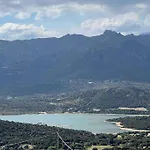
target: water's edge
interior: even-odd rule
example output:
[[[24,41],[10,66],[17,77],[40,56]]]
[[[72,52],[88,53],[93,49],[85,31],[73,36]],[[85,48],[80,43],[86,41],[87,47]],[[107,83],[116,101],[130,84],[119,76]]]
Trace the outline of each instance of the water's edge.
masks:
[[[4,116],[0,115],[0,119],[3,120],[18,122],[22,123],[41,124],[46,124],[50,126],[56,126],[65,128],[69,129],[82,130],[89,131],[93,133],[113,133],[126,132],[122,130],[117,126],[116,125],[106,121],[107,120],[109,119],[123,117],[128,116],[130,115],[108,114],[97,114],[79,113],[74,113],[72,114],[68,113],[64,113],[62,114],[58,113],[56,114],[34,114],[10,115]]]

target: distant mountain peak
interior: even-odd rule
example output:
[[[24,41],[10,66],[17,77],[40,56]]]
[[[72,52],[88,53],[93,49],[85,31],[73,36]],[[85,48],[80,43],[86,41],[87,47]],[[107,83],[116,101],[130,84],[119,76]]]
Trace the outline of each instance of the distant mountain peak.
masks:
[[[81,34],[67,34],[61,37],[64,38],[69,37],[67,38],[74,37],[87,37]]]
[[[103,34],[102,35],[108,36],[112,36],[121,35],[122,37],[122,34],[120,33],[114,32],[116,31],[109,30],[105,30]]]
[[[105,30],[103,34],[119,34],[117,32],[110,30]]]

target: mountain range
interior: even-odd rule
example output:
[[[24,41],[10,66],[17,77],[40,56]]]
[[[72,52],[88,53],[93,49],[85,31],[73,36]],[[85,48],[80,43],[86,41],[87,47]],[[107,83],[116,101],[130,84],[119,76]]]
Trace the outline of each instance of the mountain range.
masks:
[[[150,83],[150,35],[140,35],[136,36],[132,34],[125,36],[119,33],[113,31],[107,30],[101,35],[89,37],[82,35],[73,34],[73,35],[68,34],[60,38],[51,38],[39,39],[8,41],[1,40],[0,43],[0,91],[6,91],[9,89],[23,88],[32,89],[44,90],[38,87],[45,87],[46,84],[46,90],[56,90],[64,88],[65,81],[78,80],[98,81],[111,80],[121,80],[139,82],[145,82]]]

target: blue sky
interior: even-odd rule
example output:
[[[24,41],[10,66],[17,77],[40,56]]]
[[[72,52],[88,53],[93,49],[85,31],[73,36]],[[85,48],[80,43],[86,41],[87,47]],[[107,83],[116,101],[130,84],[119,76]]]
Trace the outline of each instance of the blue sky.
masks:
[[[123,34],[129,34],[131,33],[138,34],[150,32],[150,0],[0,0],[0,39],[10,40],[38,38],[53,37],[53,36],[58,37],[62,36],[66,34],[82,34],[90,36],[101,34],[107,29],[114,30]]]

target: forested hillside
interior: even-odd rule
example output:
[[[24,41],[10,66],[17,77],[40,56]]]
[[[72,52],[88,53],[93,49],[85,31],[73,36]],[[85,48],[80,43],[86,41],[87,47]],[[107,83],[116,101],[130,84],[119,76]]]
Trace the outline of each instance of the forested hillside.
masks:
[[[131,35],[124,36],[118,33],[111,31],[105,31],[104,34],[98,36],[88,37],[81,35],[67,35],[60,38],[35,39],[31,40],[18,41],[0,41],[0,83],[1,93],[9,93],[16,89],[17,92],[28,91],[25,93],[35,93],[51,91],[61,91],[66,87],[62,86],[67,82],[71,80],[77,80],[82,79],[98,81],[109,80],[125,80],[145,82],[150,82],[150,68],[149,70],[150,62],[150,35],[141,35],[137,36]],[[40,88],[42,84],[44,88]]]
[[[121,122],[121,125],[126,128],[129,128],[139,130],[145,130],[150,131],[150,116],[138,116],[134,117],[127,117],[123,118],[111,119],[107,121],[114,122]]]
[[[109,87],[94,89],[72,93],[45,94],[39,94],[20,96],[15,96],[9,97],[11,96],[6,96],[0,97],[0,114],[16,114],[37,113],[41,112],[54,113],[61,112],[61,113],[65,112],[69,112],[71,113],[75,112],[102,113],[113,113],[144,114],[150,114],[150,90],[149,88],[139,87],[122,86],[118,87]],[[129,108],[133,108],[132,110],[124,109],[126,110],[118,109],[122,107]],[[136,111],[136,108],[144,108],[140,110],[140,109]]]
[[[85,107],[85,109],[89,108],[90,110],[91,108],[94,109],[94,108],[101,109],[115,108],[124,107],[143,107],[150,108],[150,98],[149,100],[150,94],[150,90],[146,89],[142,89],[134,87],[118,87],[114,88],[108,88],[91,90],[83,92],[81,92],[72,96],[72,100],[80,100],[83,104]]]

